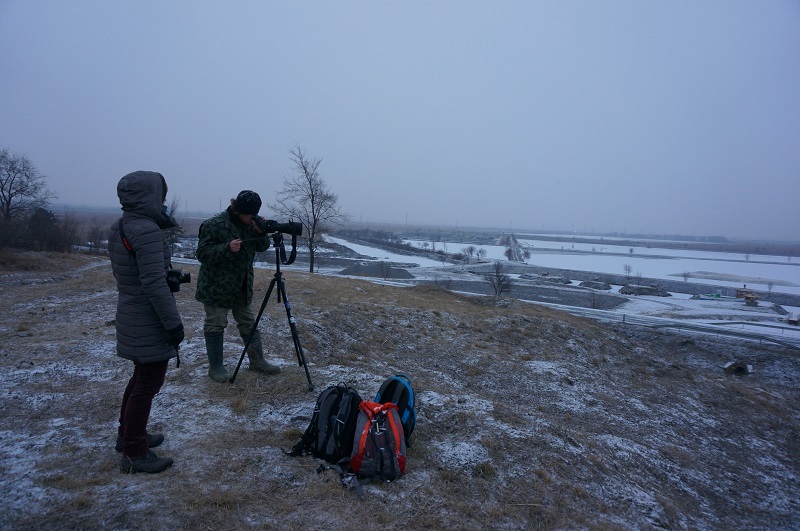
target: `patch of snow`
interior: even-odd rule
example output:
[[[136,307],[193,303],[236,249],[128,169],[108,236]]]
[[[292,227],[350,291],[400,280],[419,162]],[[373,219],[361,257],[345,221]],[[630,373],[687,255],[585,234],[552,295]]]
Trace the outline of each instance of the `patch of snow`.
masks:
[[[466,442],[458,442],[451,444],[436,442],[433,444],[437,449],[440,462],[445,468],[462,468],[476,466],[478,463],[490,461],[487,449],[480,445]]]

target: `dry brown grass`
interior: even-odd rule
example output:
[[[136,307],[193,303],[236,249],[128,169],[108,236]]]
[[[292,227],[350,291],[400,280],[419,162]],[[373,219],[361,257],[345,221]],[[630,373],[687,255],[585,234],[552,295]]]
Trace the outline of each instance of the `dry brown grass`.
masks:
[[[34,255],[8,259],[1,273],[0,374],[4,382],[0,458],[0,527],[27,529],[66,528],[192,528],[337,529],[381,526],[440,529],[687,528],[796,528],[800,526],[797,467],[800,451],[797,379],[800,367],[796,354],[770,347],[713,343],[633,328],[610,327],[511,299],[457,295],[436,286],[401,288],[357,280],[285,271],[287,290],[317,391],[344,380],[370,399],[383,378],[398,371],[412,375],[419,397],[418,420],[405,476],[391,484],[370,483],[364,503],[341,486],[334,472],[318,473],[315,459],[284,456],[306,426],[317,393],[307,393],[304,370],[297,366],[283,307],[272,299],[261,325],[269,357],[284,365],[280,377],[264,377],[243,369],[232,386],[215,384],[206,377],[201,305],[193,300],[194,284],[185,285],[177,297],[187,330],[180,369],[171,367],[162,393],[156,398],[151,428],[168,436],[160,452],[175,458],[174,468],[157,476],[122,476],[113,446],[118,402],[131,367],[114,355],[115,286],[107,262],[97,257]],[[720,367],[734,358],[750,361],[757,370],[747,377],[728,377]],[[230,368],[238,359],[242,346],[231,324],[226,359]],[[260,270],[257,276],[256,304],[262,301],[273,272]],[[196,275],[196,265],[180,266]]]

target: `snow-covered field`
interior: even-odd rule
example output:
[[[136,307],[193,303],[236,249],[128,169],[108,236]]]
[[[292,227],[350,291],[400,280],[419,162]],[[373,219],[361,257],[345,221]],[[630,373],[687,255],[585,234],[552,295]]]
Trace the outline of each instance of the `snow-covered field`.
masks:
[[[643,247],[634,248],[612,245],[605,246],[538,240],[520,240],[521,247],[531,253],[528,263],[546,267],[616,274],[624,274],[626,264],[631,266],[632,275],[641,275],[648,278],[682,279],[685,272],[689,273],[688,282],[708,283],[709,279],[715,284],[733,289],[741,287],[744,282],[754,289],[768,291],[768,282],[773,281],[773,291],[800,295],[800,260],[790,261],[786,257],[753,255],[748,258],[742,254]],[[493,260],[505,260],[506,247],[498,245],[480,245],[486,252],[486,258]],[[416,240],[406,240],[416,246],[435,243],[440,250],[444,244],[449,252],[458,252],[468,244],[453,242],[428,242]]]
[[[729,253],[637,247],[631,254],[628,247],[608,245],[601,248],[585,244],[571,244],[547,241],[519,240],[532,253],[528,263],[553,268],[616,274],[624,274],[626,264],[631,266],[631,275],[675,281],[683,279],[683,272],[691,273],[687,281],[720,286],[721,295],[733,295],[735,289],[744,285],[765,292],[769,289],[768,282],[773,281],[773,293],[800,294],[800,263],[794,263],[783,257],[757,255],[747,260],[745,256]],[[683,323],[719,325],[731,329],[800,342],[800,328],[786,325],[786,316],[777,313],[771,304],[762,302],[758,307],[745,306],[742,300],[698,300],[685,293],[673,292],[669,298],[653,296],[632,296],[627,303],[612,312],[605,312],[605,318],[616,316],[622,321],[623,315],[634,315],[666,320],[671,319]],[[326,240],[348,247],[358,253],[376,260],[416,264],[412,271],[417,279],[439,279],[448,274],[453,278],[459,278],[440,262],[423,257],[397,254],[379,248],[353,243],[343,239],[327,237]],[[468,245],[464,243],[406,240],[421,250],[424,244],[453,253]],[[486,252],[485,259],[506,261],[505,253],[506,247],[498,245],[480,245]],[[800,315],[800,307],[783,306],[790,316]],[[621,286],[612,284],[611,292],[617,294]],[[662,321],[653,321],[656,325],[663,326]]]
[[[0,275],[0,299],[7,311],[0,315],[0,376],[4,383],[0,459],[0,529],[346,529],[366,527],[453,529],[798,529],[798,352],[770,344],[685,335],[628,324],[597,323],[515,299],[468,296],[437,289],[386,286],[383,279],[336,278],[337,272],[310,276],[298,263],[287,268],[287,287],[316,388],[347,381],[369,397],[388,373],[411,374],[419,396],[417,426],[406,472],[398,482],[368,484],[366,502],[341,487],[336,473],[318,473],[319,461],[283,455],[306,427],[317,393],[308,393],[304,372],[296,363],[282,305],[270,304],[262,326],[270,359],[284,369],[276,378],[242,370],[233,384],[220,385],[209,380],[202,330],[204,313],[190,282],[176,295],[187,332],[179,368],[172,366],[151,415],[151,429],[167,434],[159,453],[176,459],[173,468],[155,477],[119,474],[120,457],[113,449],[119,400],[131,366],[114,355],[115,284],[106,258],[59,255],[48,268],[8,271]],[[226,363],[234,365],[242,349],[232,322],[227,333]],[[647,303],[642,297],[631,300],[643,314],[651,304],[674,313],[677,296]],[[723,370],[729,362],[746,362],[754,371],[740,378]],[[257,297],[263,295],[272,273],[267,266],[257,271]],[[448,268],[416,267],[414,275],[439,274]],[[485,283],[478,274],[451,272]],[[181,266],[196,276],[197,262]]]

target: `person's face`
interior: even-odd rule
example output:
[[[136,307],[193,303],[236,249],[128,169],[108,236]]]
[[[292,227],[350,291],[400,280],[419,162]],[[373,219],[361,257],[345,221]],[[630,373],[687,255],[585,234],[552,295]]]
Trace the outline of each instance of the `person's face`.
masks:
[[[246,225],[250,225],[252,223],[253,215],[251,214],[242,214],[240,213],[238,214],[240,221]]]

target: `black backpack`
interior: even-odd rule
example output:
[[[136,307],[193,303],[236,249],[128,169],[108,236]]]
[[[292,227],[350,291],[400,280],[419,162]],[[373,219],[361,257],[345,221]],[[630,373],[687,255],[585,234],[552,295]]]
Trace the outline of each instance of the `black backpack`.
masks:
[[[381,403],[391,402],[396,404],[400,418],[403,427],[405,442],[408,447],[411,446],[409,439],[415,427],[416,418],[415,405],[415,394],[412,387],[410,378],[404,374],[397,374],[386,379],[381,386],[375,398],[374,402]]]
[[[315,405],[310,423],[300,440],[292,448],[288,455],[296,456],[310,454],[331,463],[336,463],[343,459],[349,459],[353,447],[355,430],[360,404],[363,400],[355,389],[343,384],[330,386],[319,395]]]

